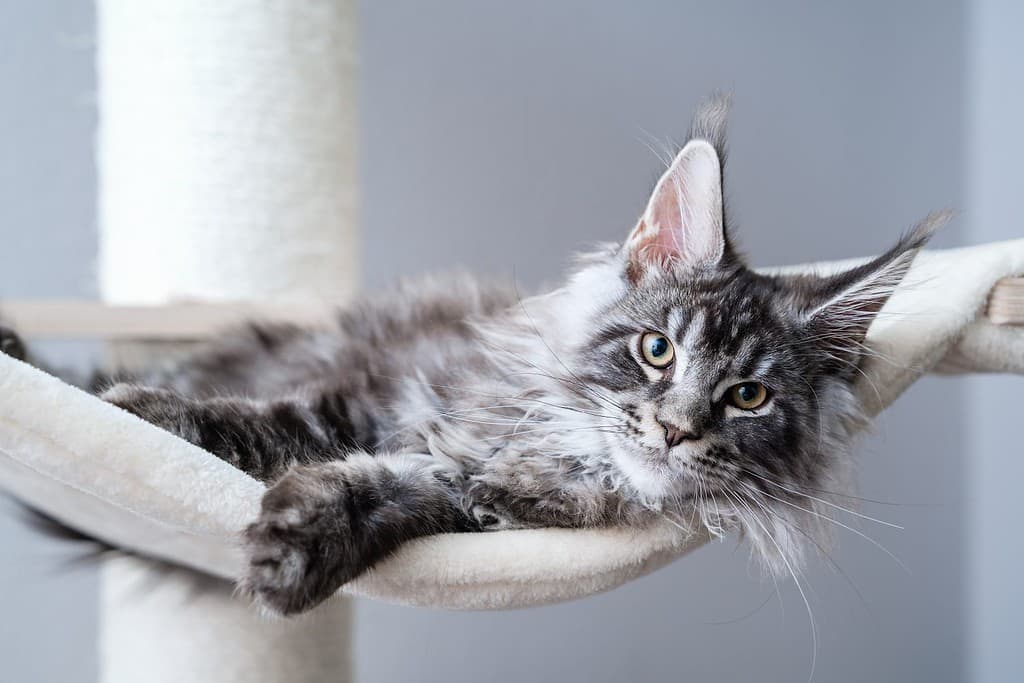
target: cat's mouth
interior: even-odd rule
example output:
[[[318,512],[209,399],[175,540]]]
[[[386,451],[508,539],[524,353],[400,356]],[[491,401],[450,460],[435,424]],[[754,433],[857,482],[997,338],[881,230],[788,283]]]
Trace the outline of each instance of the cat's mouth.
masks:
[[[673,495],[683,500],[695,499],[700,490],[709,495],[730,489],[733,484],[732,477],[734,466],[715,457],[716,449],[713,445],[699,444],[652,447],[635,438],[624,439],[632,467],[627,469],[642,470],[648,477],[661,478],[673,491]]]
[[[611,450],[615,462],[618,468],[642,497],[652,501],[665,501],[670,499],[679,502],[695,500],[699,489],[699,478],[682,463],[686,460],[686,456],[675,451],[681,450],[678,446],[674,449],[665,446],[653,447],[634,437],[616,439]]]
[[[640,456],[652,464],[662,465],[675,467],[691,465],[701,450],[690,446],[670,445],[654,447],[649,446],[641,442],[637,442],[636,446]]]
[[[677,461],[684,461],[688,459],[688,455],[678,446],[674,448],[667,445],[652,446],[648,440],[638,435],[630,435],[618,438],[614,450],[620,451],[633,462],[645,469],[667,477],[672,472],[680,469]]]

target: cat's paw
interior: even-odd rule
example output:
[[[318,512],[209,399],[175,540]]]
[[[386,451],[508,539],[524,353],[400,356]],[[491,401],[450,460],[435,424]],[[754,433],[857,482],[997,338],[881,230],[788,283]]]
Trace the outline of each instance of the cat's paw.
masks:
[[[182,424],[182,404],[187,400],[168,390],[122,382],[112,386],[100,394],[101,399],[125,410],[148,422],[171,432],[181,434]]]
[[[516,521],[509,513],[499,510],[496,506],[485,504],[475,504],[470,509],[470,513],[480,530],[487,531],[494,531],[524,528],[524,526]]]
[[[18,360],[24,361],[27,355],[25,346],[21,339],[14,330],[0,322],[0,353],[10,356]]]
[[[121,382],[111,386],[99,395],[101,399],[144,418],[144,413],[153,412],[155,408],[166,403],[173,394],[169,391],[125,382]]]
[[[361,572],[363,568],[349,565],[348,559],[354,556],[350,542],[349,523],[344,501],[345,487],[338,463],[295,466],[263,495],[260,518],[243,533],[249,568],[239,584],[239,590],[269,612],[282,615],[291,615],[306,611],[332,595],[341,584]]]

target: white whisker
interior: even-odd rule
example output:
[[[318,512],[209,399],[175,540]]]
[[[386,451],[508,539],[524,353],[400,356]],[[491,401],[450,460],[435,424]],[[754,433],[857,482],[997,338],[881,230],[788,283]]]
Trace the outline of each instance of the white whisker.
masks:
[[[742,470],[747,474],[762,480],[783,490],[793,494],[802,496],[838,510],[842,511],[859,518],[893,528],[903,530],[902,526],[872,517],[841,506],[821,498],[816,497],[798,490],[794,490],[768,478],[757,474],[747,469]]]

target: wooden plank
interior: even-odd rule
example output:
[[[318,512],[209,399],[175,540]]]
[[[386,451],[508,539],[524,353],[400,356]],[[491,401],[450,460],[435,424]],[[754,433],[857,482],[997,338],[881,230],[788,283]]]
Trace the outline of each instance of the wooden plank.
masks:
[[[160,306],[120,306],[82,300],[17,300],[0,302],[0,314],[24,337],[69,339],[94,338],[113,340],[185,341],[205,338],[224,328],[253,320],[291,322],[306,325],[324,325],[331,319],[332,309],[326,306],[260,305],[233,303],[185,303]]]
[[[25,337],[46,338],[98,338],[112,340],[186,341],[205,338],[226,327],[251,320],[290,322],[313,326],[327,324],[332,316],[332,307],[320,305],[263,305],[232,303],[184,303],[161,306],[119,306],[81,300],[13,300],[0,303],[0,311]],[[1024,276],[1005,278],[997,283],[989,297],[987,315],[991,322],[1001,325],[1024,325]]]
[[[1003,325],[1024,325],[1024,276],[1018,277],[1005,278],[997,283],[990,295],[987,312],[989,318],[993,323]]]

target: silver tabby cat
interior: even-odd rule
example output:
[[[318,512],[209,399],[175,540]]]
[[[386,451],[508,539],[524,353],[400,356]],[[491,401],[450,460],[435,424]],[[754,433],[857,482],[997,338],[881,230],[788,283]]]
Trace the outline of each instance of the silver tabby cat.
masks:
[[[250,564],[241,588],[270,610],[288,615],[308,610],[411,539],[431,534],[521,527],[643,525],[659,518],[702,524],[715,534],[739,526],[773,570],[798,563],[802,538],[820,539],[816,513],[841,476],[852,430],[862,420],[854,392],[868,327],[940,220],[925,220],[881,257],[833,276],[768,276],[747,269],[731,242],[722,198],[726,101],[713,97],[696,115],[689,140],[660,179],[638,223],[624,242],[583,257],[559,289],[523,300],[512,287],[493,286],[465,277],[420,281],[357,304],[322,329],[263,324],[220,337],[189,357],[107,389],[103,398],[206,449],[269,485],[259,519],[244,533]]]

